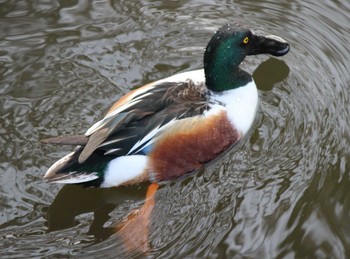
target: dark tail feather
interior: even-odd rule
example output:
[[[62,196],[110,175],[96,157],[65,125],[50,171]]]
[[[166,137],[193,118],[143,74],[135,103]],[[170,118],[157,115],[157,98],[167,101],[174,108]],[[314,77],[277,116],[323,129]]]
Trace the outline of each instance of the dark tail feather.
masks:
[[[87,137],[84,135],[68,135],[66,136],[62,136],[44,139],[39,141],[42,143],[47,144],[69,145],[77,145],[84,146],[86,145],[88,141],[88,137]]]
[[[98,172],[94,170],[94,169],[90,164],[91,161],[88,161],[83,164],[78,164],[78,158],[80,154],[84,147],[78,146],[76,150],[62,158],[52,165],[48,170],[44,176],[44,179],[53,182],[63,183],[70,184],[76,184],[88,182],[93,181],[100,178]],[[98,158],[98,154],[96,154],[96,158]]]

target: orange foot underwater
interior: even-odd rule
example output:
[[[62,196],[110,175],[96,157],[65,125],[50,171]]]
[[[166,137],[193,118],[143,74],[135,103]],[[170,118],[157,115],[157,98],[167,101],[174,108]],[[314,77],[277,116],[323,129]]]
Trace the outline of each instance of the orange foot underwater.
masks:
[[[131,251],[143,254],[147,254],[150,250],[149,243],[149,225],[152,211],[155,205],[155,195],[160,185],[153,183],[148,187],[146,195],[145,204],[139,209],[132,211],[127,218],[116,226],[116,230],[118,234],[122,239],[125,247],[128,251]]]

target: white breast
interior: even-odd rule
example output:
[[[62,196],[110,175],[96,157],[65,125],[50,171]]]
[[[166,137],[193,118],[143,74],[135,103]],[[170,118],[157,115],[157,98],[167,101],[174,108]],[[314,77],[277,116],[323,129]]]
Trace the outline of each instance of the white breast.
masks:
[[[208,111],[207,115],[217,112],[222,109],[226,110],[230,121],[233,126],[244,135],[248,132],[252,125],[254,121],[256,114],[258,103],[258,93],[256,85],[253,79],[246,86],[231,90],[221,93],[217,93],[213,94],[213,99],[224,105],[215,105]],[[191,79],[195,83],[200,83],[205,81],[204,69],[199,69],[201,70],[196,70],[182,73],[166,78],[156,82],[156,83],[160,83],[164,81],[183,81],[187,79]]]
[[[214,105],[211,112],[215,112],[215,110],[220,109],[226,109],[229,119],[232,125],[240,132],[244,135],[248,132],[252,125],[254,121],[257,109],[258,103],[258,93],[254,80],[245,86],[235,89],[226,91],[222,93],[216,93],[213,95],[213,99],[223,104]]]

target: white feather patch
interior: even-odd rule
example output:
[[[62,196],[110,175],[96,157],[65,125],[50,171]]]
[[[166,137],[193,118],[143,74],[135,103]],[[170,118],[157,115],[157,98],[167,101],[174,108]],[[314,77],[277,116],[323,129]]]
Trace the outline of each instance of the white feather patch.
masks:
[[[213,105],[210,110],[206,114],[208,114],[217,112],[221,110],[225,107],[227,114],[228,118],[233,126],[240,132],[244,135],[248,132],[254,121],[257,109],[258,103],[258,93],[254,80],[245,86],[223,92],[224,93],[214,93],[212,96],[213,99],[224,105]]]
[[[147,157],[143,155],[134,155],[130,156],[123,156],[115,158],[111,161],[106,169],[104,176],[104,180],[100,187],[114,187],[118,186],[135,179],[141,176],[145,172],[147,165]]]

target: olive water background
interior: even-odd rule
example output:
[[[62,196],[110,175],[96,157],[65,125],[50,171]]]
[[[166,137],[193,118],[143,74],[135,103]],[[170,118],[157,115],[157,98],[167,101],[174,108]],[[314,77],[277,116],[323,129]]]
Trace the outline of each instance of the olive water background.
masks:
[[[98,258],[132,257],[136,253],[125,250],[114,226],[132,210],[141,206],[147,185],[110,189],[84,189],[80,187],[45,183],[41,178],[51,164],[73,148],[69,147],[42,145],[39,140],[46,137],[64,134],[84,133],[89,126],[100,118],[111,103],[130,90],[149,82],[177,73],[202,67],[202,54],[207,42],[215,30],[225,23],[239,23],[262,33],[279,35],[290,42],[291,50],[286,56],[277,59],[265,55],[248,57],[242,66],[253,74],[259,89],[260,107],[252,132],[245,141],[197,173],[162,185],[156,196],[156,204],[150,225],[150,246],[149,257],[162,258],[204,257],[233,258],[298,258],[302,257],[337,258],[350,257],[350,206],[349,141],[350,118],[349,93],[350,81],[349,64],[350,1],[346,0],[272,1],[212,1],[206,0],[156,1],[147,0],[137,1],[69,1],[0,1],[0,258],[66,257],[71,256]]]

